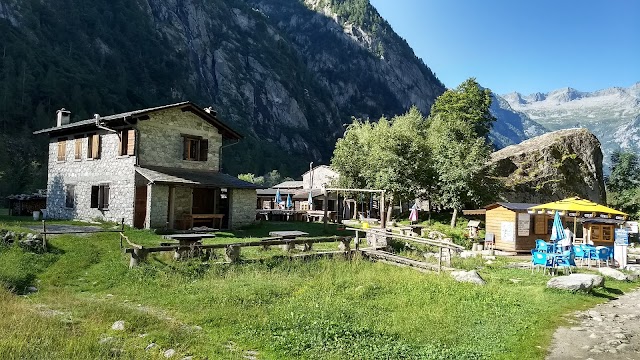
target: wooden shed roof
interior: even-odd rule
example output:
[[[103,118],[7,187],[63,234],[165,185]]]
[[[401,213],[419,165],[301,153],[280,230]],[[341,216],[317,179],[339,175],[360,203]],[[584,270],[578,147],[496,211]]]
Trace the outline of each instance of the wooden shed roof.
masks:
[[[486,208],[484,209],[489,210],[494,209],[498,207],[503,207],[510,210],[515,211],[526,211],[531,207],[536,206],[539,204],[523,203],[516,203],[498,202],[484,207]]]
[[[260,187],[252,183],[247,182],[233,176],[215,171],[205,170],[198,170],[174,168],[151,166],[147,166],[143,167],[137,166],[135,171],[148,180],[154,183],[173,184],[196,185],[207,187],[230,188],[235,189],[258,189]]]

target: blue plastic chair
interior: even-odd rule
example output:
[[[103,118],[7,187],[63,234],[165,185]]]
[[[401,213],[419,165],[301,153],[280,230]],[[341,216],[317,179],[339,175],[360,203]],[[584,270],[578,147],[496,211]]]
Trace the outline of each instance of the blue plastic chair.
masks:
[[[581,247],[585,253],[583,258],[588,260],[588,265],[590,268],[591,264],[591,259],[595,259],[596,257],[596,250],[595,246],[587,244],[580,244]]]
[[[537,239],[535,243],[536,245],[535,251],[545,252],[548,252],[549,248],[549,246],[545,241],[541,239]]]
[[[601,267],[601,263],[604,261],[605,262],[607,266],[609,266],[609,262],[610,252],[609,248],[604,246],[599,246],[595,248],[595,255],[594,259],[595,259],[598,265],[598,267]]]
[[[562,268],[564,273],[566,274],[566,272],[572,273],[572,267],[576,267],[575,258],[575,254],[573,251],[569,250],[565,251],[561,254],[556,256],[556,262],[555,266],[558,268]]]
[[[584,260],[589,258],[589,254],[588,249],[586,252],[585,249],[581,246],[583,245],[573,245],[574,258],[580,260],[580,264],[582,267]]]
[[[538,251],[534,249],[530,252],[532,252],[531,268],[533,273],[534,268],[543,267],[546,274],[546,268],[553,269],[554,265],[554,257],[545,252]]]

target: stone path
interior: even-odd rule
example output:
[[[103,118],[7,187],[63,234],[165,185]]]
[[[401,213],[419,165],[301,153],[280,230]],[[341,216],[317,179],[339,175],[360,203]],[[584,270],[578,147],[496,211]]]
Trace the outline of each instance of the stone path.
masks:
[[[47,224],[47,231],[63,232],[86,231],[90,231],[88,232],[94,231],[101,230],[101,228],[97,226],[89,226],[67,225],[63,225]],[[28,226],[29,229],[37,231],[42,231],[42,225],[35,225],[33,226]]]
[[[640,290],[636,290],[606,303],[598,305],[592,309],[578,312],[575,315],[574,324],[556,330],[547,360],[566,359],[617,360],[640,359]]]

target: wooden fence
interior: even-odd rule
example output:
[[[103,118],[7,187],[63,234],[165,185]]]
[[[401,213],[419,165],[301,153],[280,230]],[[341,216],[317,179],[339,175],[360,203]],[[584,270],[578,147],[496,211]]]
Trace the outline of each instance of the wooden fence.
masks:
[[[355,232],[355,239],[356,249],[360,250],[363,254],[371,259],[377,259],[388,263],[392,263],[424,269],[432,269],[440,272],[443,270],[451,270],[450,265],[451,252],[460,252],[466,248],[445,239],[434,239],[410,236],[395,233],[382,229],[370,229],[348,228],[346,229]],[[430,265],[430,264],[411,259],[406,258],[384,251],[378,249],[386,249],[388,246],[387,240],[388,238],[406,241],[437,247],[439,251],[438,262],[437,267]],[[359,249],[360,239],[360,233],[364,233],[371,247],[364,249]],[[447,250],[449,254],[446,258],[447,266],[443,267],[443,250]]]
[[[291,239],[285,239],[281,237],[266,238],[261,240],[226,244],[212,244],[202,245],[198,244],[190,245],[181,245],[159,246],[146,247],[131,242],[127,236],[121,233],[121,246],[125,242],[131,247],[123,249],[125,253],[131,254],[130,264],[130,268],[138,266],[140,261],[144,261],[147,257],[149,253],[173,251],[175,257],[179,258],[188,254],[201,254],[210,255],[210,252],[216,249],[225,249],[225,260],[232,263],[239,261],[241,248],[246,247],[261,247],[266,248],[277,245],[282,246],[284,251],[289,251],[295,248],[295,245],[300,244],[304,246],[303,251],[311,251],[314,244],[335,242],[339,242],[339,253],[351,254],[350,247],[351,237],[340,237],[336,236],[328,237],[318,237]]]

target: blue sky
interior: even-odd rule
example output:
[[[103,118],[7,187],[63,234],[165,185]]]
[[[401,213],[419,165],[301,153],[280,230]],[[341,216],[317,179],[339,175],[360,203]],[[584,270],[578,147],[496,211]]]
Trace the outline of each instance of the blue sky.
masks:
[[[481,84],[499,94],[515,91],[525,94],[548,91],[569,86],[585,92],[616,86],[627,87],[640,81],[640,0],[603,0],[599,1],[555,0],[528,1],[518,0],[370,0],[380,13],[436,74],[447,87],[455,87],[467,78],[476,77]]]

